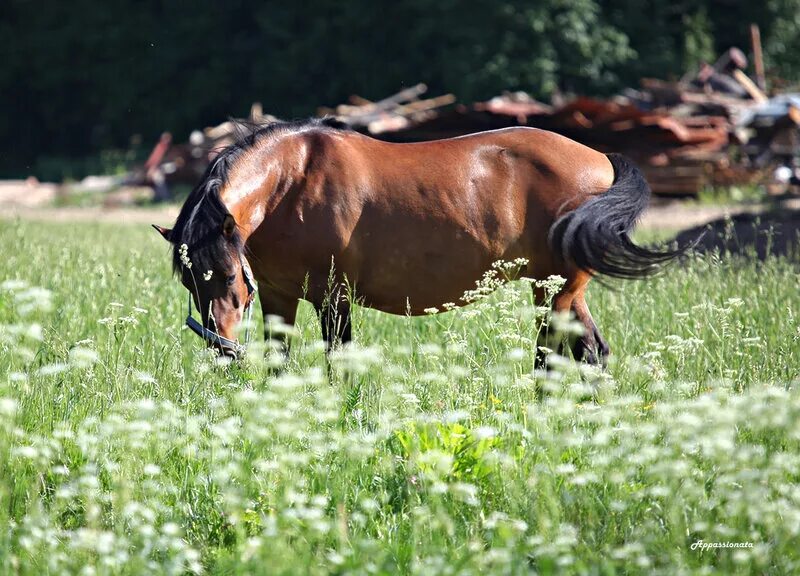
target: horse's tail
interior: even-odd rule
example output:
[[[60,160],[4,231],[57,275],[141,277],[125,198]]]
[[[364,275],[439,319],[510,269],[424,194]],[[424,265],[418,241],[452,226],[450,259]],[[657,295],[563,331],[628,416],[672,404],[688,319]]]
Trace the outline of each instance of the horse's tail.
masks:
[[[638,218],[648,204],[651,190],[642,173],[628,158],[618,154],[609,154],[608,158],[614,169],[615,175],[613,185],[603,194],[593,197],[572,211],[560,217],[550,228],[548,239],[551,249],[565,260],[588,272],[621,278],[640,278],[656,273],[662,265],[683,254],[692,244],[673,250],[653,250],[634,244],[628,235]]]

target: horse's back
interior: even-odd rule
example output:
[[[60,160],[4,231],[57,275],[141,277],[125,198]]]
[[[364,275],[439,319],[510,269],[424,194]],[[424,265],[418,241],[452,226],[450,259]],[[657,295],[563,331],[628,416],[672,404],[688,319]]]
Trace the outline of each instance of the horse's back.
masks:
[[[381,180],[379,189],[393,191],[399,195],[408,194],[408,189],[395,184],[411,182],[432,192],[446,191],[449,198],[460,198],[464,200],[482,200],[489,204],[501,201],[510,193],[526,194],[529,200],[548,209],[562,210],[564,201],[582,200],[585,196],[603,192],[611,186],[614,177],[613,168],[604,154],[554,132],[528,127],[513,127],[435,141],[412,143],[386,143],[355,133],[341,140],[344,152],[362,157],[362,165],[372,177]],[[478,198],[470,197],[467,192],[486,191],[486,196]],[[486,184],[473,191],[472,184]],[[426,204],[431,208],[430,200],[436,200],[435,193]]]

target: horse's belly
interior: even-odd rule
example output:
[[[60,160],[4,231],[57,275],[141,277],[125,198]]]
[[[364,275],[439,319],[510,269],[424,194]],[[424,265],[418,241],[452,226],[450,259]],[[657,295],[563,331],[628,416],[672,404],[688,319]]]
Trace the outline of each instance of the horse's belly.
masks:
[[[497,259],[521,257],[522,251],[515,242],[484,243],[466,231],[444,226],[415,231],[413,226],[378,233],[366,234],[358,239],[359,267],[357,273],[356,296],[368,306],[387,312],[399,314],[423,314],[427,308],[440,308],[445,304],[463,305],[464,292],[475,289],[476,283]]]

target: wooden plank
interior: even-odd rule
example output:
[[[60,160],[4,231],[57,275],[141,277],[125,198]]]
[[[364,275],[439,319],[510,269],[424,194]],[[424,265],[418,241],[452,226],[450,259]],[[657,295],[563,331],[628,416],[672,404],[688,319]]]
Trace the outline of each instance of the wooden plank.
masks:
[[[769,99],[748,76],[741,70],[738,69],[733,71],[732,75],[744,88],[751,97],[754,100],[759,103],[765,102]]]
[[[751,37],[751,41],[753,52],[753,57],[756,76],[756,83],[760,90],[765,91],[766,87],[765,75],[763,58],[760,31],[758,24],[752,23],[750,27]]]

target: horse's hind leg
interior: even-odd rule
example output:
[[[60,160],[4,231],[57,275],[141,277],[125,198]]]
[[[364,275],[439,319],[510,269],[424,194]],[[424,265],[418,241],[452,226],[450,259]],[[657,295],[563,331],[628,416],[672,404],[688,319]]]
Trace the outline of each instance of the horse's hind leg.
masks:
[[[600,333],[592,317],[585,300],[583,291],[573,299],[571,308],[576,317],[583,325],[585,330],[584,335],[580,337],[573,343],[572,348],[573,355],[575,359],[585,361],[590,364],[601,364],[605,366],[610,352],[610,348]]]
[[[600,334],[593,320],[585,301],[584,294],[591,277],[588,273],[581,271],[573,271],[567,275],[567,281],[560,291],[553,299],[552,308],[555,313],[573,313],[575,317],[584,327],[584,334],[570,342],[570,347],[574,358],[579,361],[584,361],[591,364],[596,364],[600,362],[604,364],[610,348]],[[544,356],[537,353],[536,364],[537,368],[544,366]],[[563,344],[559,344],[559,353],[562,353]],[[548,338],[553,335],[547,333]],[[541,293],[537,293],[538,298]]]

